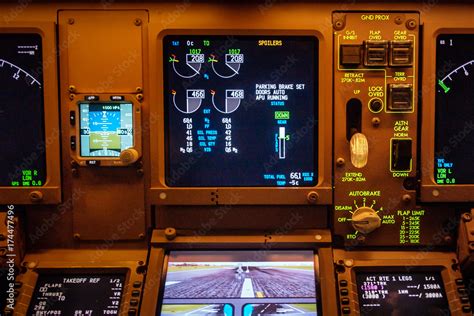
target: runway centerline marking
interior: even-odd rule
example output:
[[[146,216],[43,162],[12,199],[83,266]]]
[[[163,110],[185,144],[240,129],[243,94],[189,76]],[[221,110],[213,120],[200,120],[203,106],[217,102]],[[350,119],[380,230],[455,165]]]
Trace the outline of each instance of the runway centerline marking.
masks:
[[[254,292],[251,278],[245,278],[244,282],[242,286],[241,298],[254,298],[255,296]]]

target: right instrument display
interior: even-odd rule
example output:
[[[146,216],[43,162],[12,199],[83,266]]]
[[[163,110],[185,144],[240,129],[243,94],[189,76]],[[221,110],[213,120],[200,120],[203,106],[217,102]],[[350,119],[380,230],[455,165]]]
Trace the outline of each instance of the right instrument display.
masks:
[[[436,103],[435,118],[435,143],[434,166],[434,175],[436,183],[440,185],[465,184],[474,184],[474,169],[472,165],[474,158],[474,105],[474,83],[469,75],[474,71],[474,34],[442,34],[437,37],[436,52],[436,64],[437,72],[435,105]]]

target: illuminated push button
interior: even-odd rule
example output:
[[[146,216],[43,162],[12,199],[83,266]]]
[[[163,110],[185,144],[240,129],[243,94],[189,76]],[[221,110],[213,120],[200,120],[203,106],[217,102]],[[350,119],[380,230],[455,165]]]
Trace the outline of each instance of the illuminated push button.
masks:
[[[365,135],[361,133],[356,133],[351,137],[350,142],[351,161],[355,168],[363,168],[367,164],[368,158],[368,143],[367,139]]]
[[[359,45],[341,45],[340,48],[340,64],[344,66],[356,66],[360,64],[361,62],[361,46]]]
[[[131,294],[133,298],[134,297],[138,297],[140,295],[140,291],[136,290],[133,290]]]
[[[138,306],[138,300],[136,299],[131,299],[130,302],[130,306],[135,306],[133,307]]]
[[[348,284],[347,280],[340,280],[339,283],[341,287],[346,287]]]
[[[349,305],[350,301],[349,298],[342,298],[341,300],[341,304],[344,305]]]
[[[463,279],[456,279],[455,281],[456,285],[460,286],[464,285]]]
[[[142,287],[141,286],[142,282],[140,281],[136,281],[133,283],[133,287],[136,288]]]
[[[346,315],[349,314],[350,314],[350,308],[348,307],[343,307],[342,309],[342,313]]]
[[[131,316],[136,315],[137,313],[137,309],[135,308],[130,308],[128,311],[128,315]]]
[[[460,297],[460,300],[462,304],[466,304],[469,303],[469,297],[467,296],[462,296],[464,297]]]
[[[353,213],[352,218],[352,226],[358,231],[365,235],[370,233],[381,226],[381,220],[379,216],[372,208],[366,207],[360,207]]]
[[[347,296],[349,293],[348,289],[341,289],[340,292],[341,296]]]
[[[471,307],[469,305],[466,305],[462,306],[462,311],[465,313],[470,313],[471,311]]]
[[[121,151],[120,155],[120,159],[123,164],[128,165],[133,163],[137,161],[139,157],[138,151],[132,148],[129,148],[122,151]]]

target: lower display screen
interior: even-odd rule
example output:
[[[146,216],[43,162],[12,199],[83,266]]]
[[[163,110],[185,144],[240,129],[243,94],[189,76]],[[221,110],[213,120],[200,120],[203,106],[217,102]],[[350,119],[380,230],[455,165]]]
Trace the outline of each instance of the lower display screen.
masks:
[[[80,272],[76,273],[69,271],[66,272],[62,271],[59,273],[40,273],[36,285],[29,307],[28,314],[33,316],[48,315],[119,315],[120,304],[125,283],[125,273],[86,273]]]
[[[156,315],[219,315],[223,316],[240,315],[246,316],[257,315],[317,315],[317,301],[315,255],[310,251],[228,251],[180,252],[176,251],[169,253],[167,271],[161,308]]]
[[[357,273],[356,277],[357,283],[360,312],[361,315],[414,315],[418,316],[427,315],[450,315],[448,303],[443,284],[442,278],[439,272],[391,273]]]
[[[80,145],[82,157],[118,157],[123,150],[133,146],[133,105],[130,103],[79,103],[80,119]]]

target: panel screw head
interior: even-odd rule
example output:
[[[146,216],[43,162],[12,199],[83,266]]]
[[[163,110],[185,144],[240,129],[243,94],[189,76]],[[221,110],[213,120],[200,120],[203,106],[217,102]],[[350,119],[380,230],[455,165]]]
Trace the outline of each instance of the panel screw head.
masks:
[[[81,239],[81,235],[79,233],[75,233],[73,236],[74,239],[76,240],[80,240]]]
[[[136,90],[137,94],[138,93],[144,92],[143,91],[142,87],[137,87]]]
[[[380,124],[380,119],[379,117],[375,117],[371,119],[373,120],[371,121],[373,126],[376,127],[378,127]]]
[[[399,25],[403,23],[403,19],[404,20],[402,16],[396,16],[395,19],[395,23]]]
[[[406,26],[407,28],[411,30],[415,29],[417,25],[417,22],[413,19],[409,19],[408,21],[407,19]]]
[[[471,214],[467,213],[462,214],[462,217],[461,217],[464,222],[469,222],[473,219],[472,218]]]
[[[409,203],[412,199],[410,195],[408,194],[404,194],[402,197],[402,201],[406,203]]]
[[[164,234],[165,232],[165,236],[167,240],[174,240],[176,237],[177,233],[175,228],[169,227],[170,228],[166,228]]]
[[[68,24],[72,25],[73,23],[74,25],[75,21],[73,18],[69,18],[68,20]]]
[[[140,26],[142,24],[142,20],[138,18],[137,17],[134,21],[134,23],[136,26]]]
[[[336,162],[337,166],[341,167],[342,166],[346,163],[345,162],[344,158],[340,157],[338,158],[337,158]]]
[[[334,28],[334,29],[338,30],[342,30],[344,28],[345,24],[343,20],[341,19],[339,19],[335,21],[333,26]]]
[[[140,93],[136,95],[136,99],[139,101],[142,101],[144,97],[143,94]]]
[[[317,192],[313,191],[312,191],[308,193],[307,198],[308,202],[311,204],[316,204],[319,199],[319,196]]]
[[[31,201],[36,203],[42,201],[43,199],[43,193],[40,191],[32,191],[31,193],[30,191],[29,197]]]

